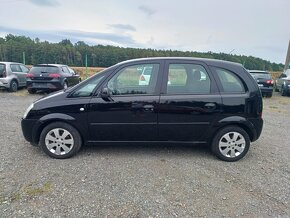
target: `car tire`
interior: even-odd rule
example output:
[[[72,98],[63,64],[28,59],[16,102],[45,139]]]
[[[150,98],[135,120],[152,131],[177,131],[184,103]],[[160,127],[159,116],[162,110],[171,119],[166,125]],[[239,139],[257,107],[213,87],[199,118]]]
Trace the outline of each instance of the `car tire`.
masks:
[[[68,87],[68,83],[65,81],[63,85],[63,89],[67,89]]]
[[[28,93],[31,94],[35,94],[36,92],[36,90],[34,89],[28,89]]]
[[[211,145],[211,149],[214,154],[220,159],[224,161],[231,162],[237,161],[244,157],[248,151],[250,146],[250,140],[249,136],[245,130],[237,126],[227,126],[218,131],[214,137]]]
[[[267,94],[267,97],[271,98],[273,94],[272,93],[268,93],[270,94]]]
[[[287,94],[286,90],[285,89],[283,85],[281,88],[281,96],[286,96]]]
[[[45,153],[51,157],[58,159],[64,159],[69,158],[73,156],[78,152],[81,147],[82,143],[81,137],[79,133],[75,128],[68,124],[63,122],[55,122],[46,126],[42,131],[40,137],[40,146]]]
[[[12,92],[16,92],[18,89],[18,84],[16,80],[12,80],[10,83],[9,91]]]

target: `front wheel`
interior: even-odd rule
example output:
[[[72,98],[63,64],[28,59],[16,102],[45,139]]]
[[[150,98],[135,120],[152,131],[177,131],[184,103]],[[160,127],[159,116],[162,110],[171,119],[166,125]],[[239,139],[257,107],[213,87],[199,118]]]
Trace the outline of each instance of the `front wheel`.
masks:
[[[66,123],[60,122],[54,122],[45,127],[41,133],[40,138],[40,146],[45,153],[51,157],[59,159],[62,159],[69,158],[73,156],[78,152],[80,148],[82,143],[80,134],[79,133],[75,128],[70,125]]]
[[[215,136],[212,142],[212,143],[211,147],[214,154],[220,159],[226,161],[231,162],[239,160],[245,156],[249,149],[250,145],[250,139],[246,131],[243,129],[239,127],[235,126],[229,126],[221,129]]]

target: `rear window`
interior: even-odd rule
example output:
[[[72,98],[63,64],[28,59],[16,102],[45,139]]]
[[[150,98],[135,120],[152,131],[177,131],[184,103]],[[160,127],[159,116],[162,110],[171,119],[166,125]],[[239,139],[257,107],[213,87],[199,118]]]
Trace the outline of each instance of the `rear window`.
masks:
[[[35,66],[31,68],[30,73],[34,74],[47,73],[59,73],[59,71],[58,67],[52,66]]]
[[[260,79],[258,78],[263,79],[271,79],[271,75],[267,73],[249,73],[256,79]]]
[[[0,77],[3,77],[5,69],[5,64],[0,64]]]

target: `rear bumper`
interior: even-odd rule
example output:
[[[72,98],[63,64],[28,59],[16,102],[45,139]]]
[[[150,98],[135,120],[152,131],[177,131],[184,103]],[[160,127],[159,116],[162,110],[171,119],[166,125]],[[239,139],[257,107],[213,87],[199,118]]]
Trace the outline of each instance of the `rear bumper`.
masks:
[[[273,92],[273,87],[260,87],[260,89],[262,93],[266,93],[269,94]]]
[[[63,87],[61,81],[56,81],[42,82],[38,82],[28,81],[26,85],[27,85],[27,89],[42,90],[59,90],[63,89]]]
[[[252,124],[254,128],[253,128],[251,132],[252,132],[253,136],[251,141],[256,141],[260,136],[262,132],[263,126],[263,119],[261,118],[250,118],[249,120]]]
[[[8,80],[4,78],[0,78],[0,87],[9,88],[10,85],[9,80]]]

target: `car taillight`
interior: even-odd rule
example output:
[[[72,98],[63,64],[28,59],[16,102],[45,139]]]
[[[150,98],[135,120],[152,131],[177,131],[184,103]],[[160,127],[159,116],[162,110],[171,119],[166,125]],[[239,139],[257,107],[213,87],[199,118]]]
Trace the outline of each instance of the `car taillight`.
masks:
[[[27,75],[26,73],[26,78],[33,78],[33,74],[29,73]]]
[[[56,73],[53,73],[49,74],[49,77],[55,78],[59,78],[60,76],[61,75]]]
[[[145,78],[142,74],[140,77],[140,81],[145,81]]]
[[[274,83],[273,80],[267,80],[266,83],[269,84],[273,84]]]

